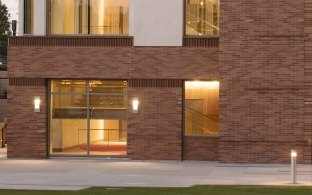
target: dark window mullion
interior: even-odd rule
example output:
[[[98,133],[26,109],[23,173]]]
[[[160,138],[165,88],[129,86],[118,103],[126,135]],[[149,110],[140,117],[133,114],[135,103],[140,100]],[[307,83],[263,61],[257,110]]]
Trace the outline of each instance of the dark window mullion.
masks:
[[[91,11],[90,0],[88,0],[88,34],[91,34],[91,17],[90,19],[91,12],[90,14]]]

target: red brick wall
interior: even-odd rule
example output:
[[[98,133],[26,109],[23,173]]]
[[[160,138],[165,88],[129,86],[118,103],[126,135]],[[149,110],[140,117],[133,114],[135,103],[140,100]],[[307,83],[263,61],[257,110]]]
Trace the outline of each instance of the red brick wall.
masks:
[[[46,93],[46,88],[43,86],[10,86],[8,92],[8,120],[7,131],[8,153],[8,158],[44,158],[48,155],[46,153],[47,145],[47,116]],[[40,96],[41,100],[41,109],[40,113],[35,113],[34,110],[34,104],[33,104],[35,96]]]
[[[182,98],[182,88],[130,88],[129,91],[128,118],[128,158],[135,160],[181,160],[181,154],[182,150],[181,146],[182,140],[182,105],[178,103],[179,98]],[[139,106],[139,114],[132,113],[132,101],[133,97],[138,97],[140,103]]]
[[[290,149],[298,149],[298,159],[300,163],[312,163],[312,114],[311,45],[311,0],[282,1],[278,0],[267,1],[233,0],[221,0],[220,41],[220,52],[215,48],[163,47],[21,47],[15,46],[9,48],[9,77],[76,78],[124,79],[139,78],[210,80],[221,80],[220,99],[220,113],[219,162],[261,162],[284,163],[288,162]],[[129,158],[134,159],[181,159],[181,133],[180,109],[173,100],[182,96],[182,89],[150,88],[132,88],[129,93],[130,97],[135,96],[142,97],[140,112],[137,116],[129,112]],[[18,109],[22,109],[17,118],[22,118],[26,121],[34,119],[24,111],[24,102],[22,97],[18,97],[19,103],[15,106],[9,102],[9,120],[11,118],[11,132],[20,131],[17,135],[10,134],[12,141],[15,136],[22,136],[41,128],[45,122],[45,112],[40,115],[41,119],[36,121],[40,127],[26,126],[12,116]],[[197,143],[190,141],[196,138],[186,139],[184,150],[185,157],[190,158],[198,156],[192,153]],[[27,87],[12,88],[9,92],[9,97],[18,94],[22,91],[28,92]],[[14,152],[26,151],[25,156],[31,156],[34,151],[26,149],[20,149]],[[19,156],[9,149],[10,157]],[[32,148],[38,148],[37,143],[33,142]],[[155,117],[155,111],[162,114]],[[40,143],[42,138],[36,138]],[[204,139],[203,144],[209,144]],[[169,107],[172,111],[167,113]]]
[[[148,79],[152,78],[163,79],[195,79],[216,80],[219,78],[218,53],[218,48],[161,47],[14,47],[9,47],[9,77],[43,78],[88,79],[120,79],[143,78]],[[155,88],[148,87],[144,88],[130,87],[129,92],[128,135],[128,158],[144,160],[150,159],[163,160],[181,160],[182,156],[182,104],[178,104],[177,100],[182,101],[182,87],[170,88],[159,87]],[[46,123],[46,112],[42,112],[36,116],[42,117],[36,120],[37,125],[31,126],[23,126],[14,115],[16,111],[14,105],[9,111],[11,114],[11,135],[13,140],[13,133],[20,131],[14,136],[22,136],[26,130],[30,134],[37,131],[41,125]],[[46,148],[41,146],[43,140],[38,138],[38,143],[34,137],[31,147],[22,150],[12,145],[9,151],[9,157],[20,157],[22,152],[25,157],[32,157],[41,158]],[[139,114],[132,114],[131,101],[134,96],[140,98],[140,109]],[[10,92],[12,97],[20,98],[20,102],[24,98],[16,87],[12,87]],[[23,115],[23,121],[33,120],[31,115],[27,115],[23,109],[20,114]],[[31,100],[24,100],[23,104],[29,104],[33,107]],[[28,87],[18,87],[24,90],[28,90]],[[40,148],[41,152],[33,152]],[[24,105],[19,102],[16,106]]]
[[[304,99],[305,103],[304,108],[304,141],[308,144],[305,144],[304,149],[304,156],[305,162],[311,162],[312,164],[312,57],[311,59],[312,53],[312,40],[310,39],[305,39],[305,49],[304,53],[305,57],[304,74],[305,74],[304,79],[305,85],[304,83],[305,90]],[[305,25],[304,32],[306,37],[311,37],[312,33],[312,11],[311,13],[312,5],[312,0],[305,0],[304,11],[304,19]]]
[[[199,48],[177,47],[19,47],[9,47],[9,77],[28,77],[51,78],[100,78],[102,79],[154,78],[196,79],[209,79],[214,80],[219,78],[218,53],[218,48]]]
[[[305,60],[303,31],[304,27],[304,1],[283,1],[275,0],[270,1],[224,0],[220,2],[222,15],[221,26],[220,54],[219,58],[221,82],[220,115],[221,134],[219,149],[219,161],[224,162],[261,162],[284,163],[289,161],[290,149],[297,149],[299,153],[298,162],[311,163],[310,159],[305,156],[311,156],[311,145],[308,141],[312,137],[306,137],[304,123],[304,80],[305,76],[304,65]],[[302,153],[306,146],[305,155]]]
[[[297,158],[299,163],[308,163],[303,160],[303,148],[304,142],[300,141],[299,142],[291,141],[293,142],[287,141],[265,141],[261,140],[259,141],[227,141],[223,142],[223,141],[219,142],[220,152],[219,150],[220,159],[219,157],[220,162],[233,163],[247,163],[245,162],[254,163],[285,163],[290,164],[290,151],[295,148],[297,150],[298,156]]]
[[[198,137],[185,136],[183,139],[183,160],[192,160],[213,161],[218,161],[219,140],[218,137],[202,137],[198,136]]]

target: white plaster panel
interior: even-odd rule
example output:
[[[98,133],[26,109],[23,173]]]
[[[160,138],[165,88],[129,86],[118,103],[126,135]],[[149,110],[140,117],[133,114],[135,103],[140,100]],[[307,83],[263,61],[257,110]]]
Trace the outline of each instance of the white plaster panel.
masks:
[[[130,7],[130,25],[134,25],[130,31],[130,35],[134,35],[134,46],[182,46],[183,30],[183,0],[132,0]]]
[[[47,15],[46,12],[46,1],[44,0],[34,0],[34,35],[39,35],[43,36],[46,35],[46,19]]]
[[[18,29],[17,34],[18,36],[22,36],[24,33],[24,0],[19,0],[18,3],[19,3],[18,8],[19,8],[18,13],[19,13],[18,16],[18,27],[17,31]]]

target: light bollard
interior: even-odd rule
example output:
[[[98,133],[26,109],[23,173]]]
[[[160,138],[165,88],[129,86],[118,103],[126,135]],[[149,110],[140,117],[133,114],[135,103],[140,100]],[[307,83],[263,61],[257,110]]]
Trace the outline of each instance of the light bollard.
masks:
[[[297,182],[297,161],[296,163],[297,154],[296,150],[291,150],[291,168],[292,180],[292,184],[296,184]]]

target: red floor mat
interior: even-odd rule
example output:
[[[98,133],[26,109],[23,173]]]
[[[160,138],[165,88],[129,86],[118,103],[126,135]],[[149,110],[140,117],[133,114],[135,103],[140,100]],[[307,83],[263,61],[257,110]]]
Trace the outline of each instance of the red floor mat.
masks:
[[[122,152],[126,151],[126,145],[112,144],[90,144],[90,151],[94,151],[111,152]],[[81,144],[80,149],[85,150],[87,150],[87,145],[85,144],[86,145],[82,145]]]

